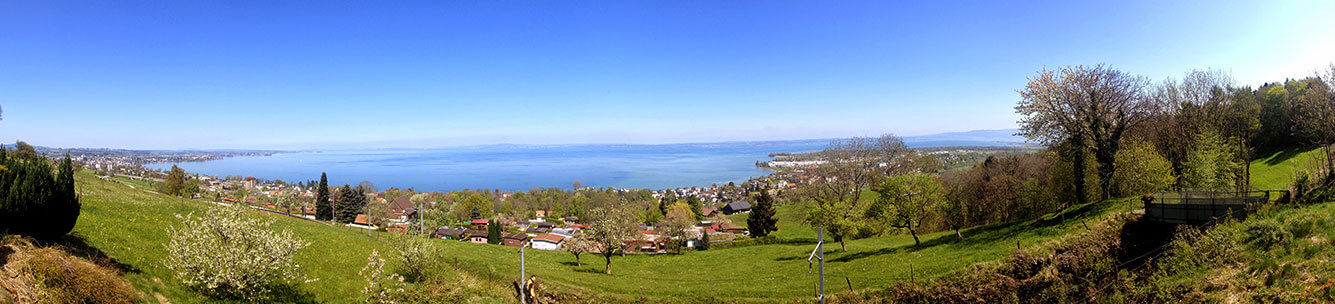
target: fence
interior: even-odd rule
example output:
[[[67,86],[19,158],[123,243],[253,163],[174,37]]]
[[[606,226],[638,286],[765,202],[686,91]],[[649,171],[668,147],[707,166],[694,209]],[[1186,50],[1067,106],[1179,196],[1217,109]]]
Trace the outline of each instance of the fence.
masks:
[[[1287,203],[1289,196],[1288,191],[1282,190],[1264,190],[1231,192],[1223,191],[1187,191],[1158,193],[1145,203],[1146,214],[1155,220],[1169,223],[1190,224],[1199,224],[1223,217],[1232,217],[1238,219],[1242,219],[1262,205],[1272,203]]]

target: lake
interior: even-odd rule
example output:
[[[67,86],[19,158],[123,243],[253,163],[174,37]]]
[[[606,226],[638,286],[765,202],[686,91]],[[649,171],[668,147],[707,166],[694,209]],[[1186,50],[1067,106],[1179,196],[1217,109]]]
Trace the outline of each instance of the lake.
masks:
[[[327,172],[330,185],[356,184],[368,180],[381,189],[392,187],[442,191],[473,189],[525,190],[537,187],[555,187],[568,188],[578,179],[584,186],[598,187],[661,189],[741,182],[750,178],[767,175],[771,171],[756,168],[754,163],[772,160],[767,154],[774,152],[805,152],[818,151],[828,146],[828,140],[786,141],[653,145],[504,145],[427,149],[347,150],[275,154],[271,156],[235,157],[212,161],[176,164],[189,172],[222,176],[237,175],[294,182],[319,179],[321,172]],[[172,163],[145,164],[149,168],[168,169]]]

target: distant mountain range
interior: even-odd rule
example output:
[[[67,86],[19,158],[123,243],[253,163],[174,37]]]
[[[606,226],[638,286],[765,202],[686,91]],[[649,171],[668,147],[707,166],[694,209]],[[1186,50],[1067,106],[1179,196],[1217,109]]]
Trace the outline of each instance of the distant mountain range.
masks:
[[[977,130],[961,132],[953,132],[934,134],[903,137],[904,142],[909,146],[914,148],[929,147],[960,146],[1016,146],[1031,145],[1031,143],[1026,142],[1025,138],[1020,136],[1015,136],[1019,129],[999,129],[997,130]]]

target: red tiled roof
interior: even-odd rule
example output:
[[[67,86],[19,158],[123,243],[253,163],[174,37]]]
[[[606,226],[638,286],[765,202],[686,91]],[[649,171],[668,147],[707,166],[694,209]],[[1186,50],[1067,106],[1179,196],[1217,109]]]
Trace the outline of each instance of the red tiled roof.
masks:
[[[552,234],[542,234],[537,236],[532,239],[534,241],[546,241],[554,243],[560,243],[565,237],[560,235]]]
[[[369,225],[368,216],[365,214],[358,214],[354,222],[355,224],[368,225]]]
[[[489,223],[489,219],[475,219],[471,221],[471,223],[476,224],[485,224]]]

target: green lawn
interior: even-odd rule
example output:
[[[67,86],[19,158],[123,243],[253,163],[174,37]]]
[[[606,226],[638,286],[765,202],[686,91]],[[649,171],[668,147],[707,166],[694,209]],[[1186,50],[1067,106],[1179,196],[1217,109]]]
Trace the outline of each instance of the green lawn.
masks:
[[[1251,162],[1251,184],[1253,188],[1265,190],[1280,190],[1287,189],[1295,173],[1299,170],[1318,166],[1322,158],[1322,152],[1319,148],[1308,147],[1304,148],[1269,149],[1258,152],[1255,159]]]

